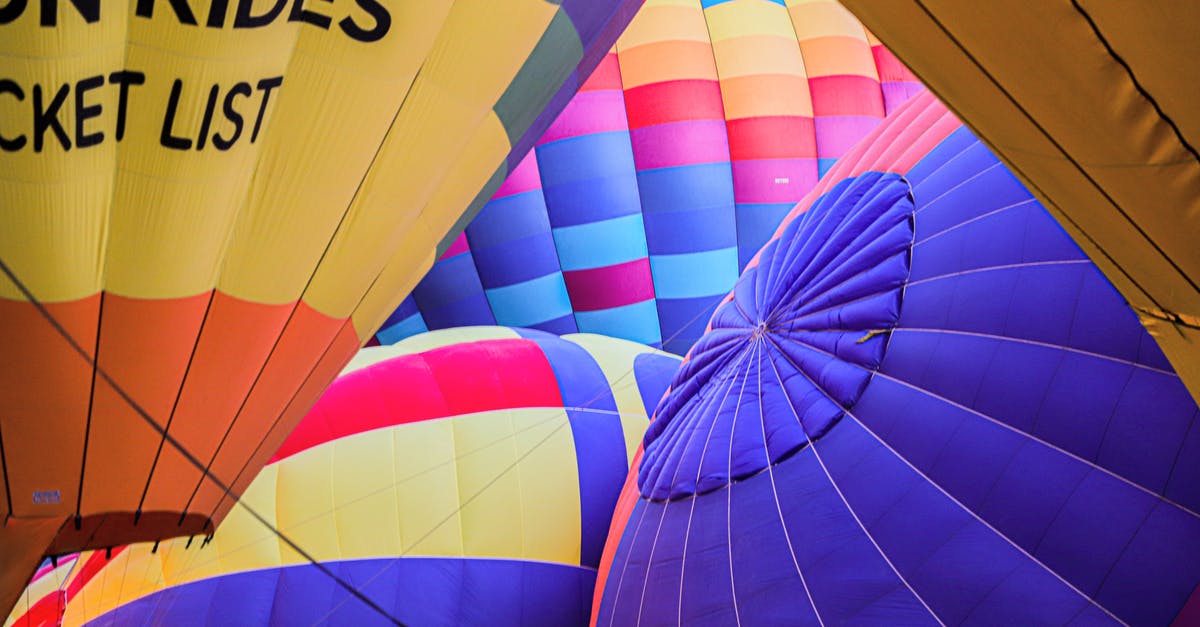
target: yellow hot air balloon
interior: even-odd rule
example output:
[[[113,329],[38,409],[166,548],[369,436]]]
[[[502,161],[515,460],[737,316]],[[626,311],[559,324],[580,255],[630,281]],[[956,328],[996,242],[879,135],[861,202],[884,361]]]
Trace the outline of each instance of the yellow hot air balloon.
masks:
[[[336,373],[431,263],[437,242],[476,198],[486,199],[587,74],[599,62],[640,1],[336,0],[320,4],[301,0],[72,0],[68,2],[13,0],[0,8],[0,350],[0,515],[0,609],[6,609],[43,554],[211,531],[249,481]]]
[[[1196,399],[1200,399],[1200,188],[1200,110],[1195,105],[1200,96],[1200,41],[1194,33],[1200,20],[1200,4],[1189,2],[1142,3],[1089,1],[1031,2],[1016,0],[970,3],[953,0],[844,0],[847,5],[1022,178],[1134,307]]]

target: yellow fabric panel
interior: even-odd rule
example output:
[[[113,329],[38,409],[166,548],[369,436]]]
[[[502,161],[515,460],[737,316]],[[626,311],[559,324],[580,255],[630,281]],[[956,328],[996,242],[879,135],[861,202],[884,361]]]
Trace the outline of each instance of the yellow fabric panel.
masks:
[[[633,367],[635,356],[644,353],[655,353],[674,357],[678,361],[677,356],[652,349],[638,343],[594,334],[566,334],[562,338],[581,346],[591,354],[603,371],[612,391],[618,410],[622,417],[629,416],[646,417],[645,412]]]
[[[277,565],[283,560],[294,563],[298,558],[294,551],[283,546],[274,534],[251,516],[245,508],[239,506],[232,509],[207,547],[198,550],[199,538],[194,541],[191,549],[167,552],[165,571],[168,583],[173,585],[210,576],[233,569],[249,569],[264,564]],[[279,489],[279,467],[266,465],[245,492],[241,500],[277,527],[281,522],[275,506],[276,494]],[[172,541],[186,544],[186,539]]]
[[[866,33],[862,24],[836,0],[788,0],[787,5],[797,37],[802,41],[815,37],[834,36],[845,36],[866,40]]]
[[[278,473],[278,485],[275,506],[278,528],[313,556],[336,556],[340,554],[339,536],[333,507],[334,503],[334,479],[332,469],[336,446],[318,446],[301,452],[276,465]],[[284,564],[295,564],[304,561],[294,551],[281,547]]]
[[[649,44],[667,41],[687,41],[708,43],[709,39],[706,22],[698,0],[647,0],[617,42],[616,49],[621,52]],[[622,75],[624,83],[624,68],[622,68]],[[626,89],[630,85],[626,82]]]
[[[233,134],[233,124],[216,114],[208,133],[201,133],[211,87],[218,84],[217,102],[222,102],[233,85],[244,81],[251,94],[241,100],[243,116],[255,115],[264,98],[265,93],[253,89],[261,79],[285,75],[300,26],[279,20],[261,29],[208,29],[182,24],[167,6],[156,6],[152,19],[132,19],[125,67],[146,72],[146,82],[129,98],[129,127],[117,155],[117,178],[113,192],[104,279],[106,290],[130,297],[167,298],[190,296],[212,289],[228,235],[247,190],[261,143],[241,138],[227,152],[215,149],[212,133]],[[188,144],[189,150],[170,149],[160,144],[164,131]],[[165,112],[176,101],[175,118],[168,128]],[[271,120],[271,106],[277,94],[272,90],[263,124]]]
[[[436,234],[422,232],[420,224],[408,229],[382,272],[363,298],[362,303],[352,316],[352,323],[361,343],[368,341],[411,292],[432,267],[436,259],[436,245],[430,245]]]
[[[405,101],[372,168],[330,244],[305,301],[320,312],[336,317],[349,316],[403,237],[403,230],[416,220],[463,153],[471,147],[477,133],[495,133],[496,123],[492,109],[528,56],[559,7],[540,0],[500,3],[485,0],[473,0],[454,4],[443,30]],[[485,182],[503,158],[501,153],[480,180]],[[447,223],[451,225],[465,206],[454,207]],[[489,54],[464,54],[464,50],[489,50]],[[478,189],[468,190],[472,198]]]
[[[795,33],[791,25],[785,8],[773,2],[763,2],[759,0],[734,0],[705,9],[705,15],[711,39],[714,43],[730,39],[752,36],[776,36],[796,40]]]
[[[431,236],[427,242],[414,244],[420,249],[433,249],[444,234],[451,228],[511,149],[506,131],[495,113],[489,108],[439,185],[432,190],[432,196],[425,207],[413,207],[415,221],[424,225],[418,229],[388,230],[388,223],[395,220],[394,204],[390,210],[386,203],[377,205],[372,212],[350,212],[340,232],[355,235],[335,240],[305,294],[305,301],[321,312],[334,317],[349,317],[365,295],[410,231]],[[455,124],[451,118],[430,124],[434,128]],[[435,135],[443,136],[447,131],[441,130]],[[411,152],[404,157],[413,158]],[[368,311],[363,315],[375,315]]]
[[[335,37],[315,29],[302,30],[271,122],[276,131],[268,133],[257,165],[258,171],[230,242],[219,284],[222,291],[247,300],[279,304],[298,299],[384,140],[416,75],[442,31],[452,0],[423,0],[419,2],[384,2],[393,17],[388,36],[366,45],[343,36]],[[305,146],[321,145],[321,150],[305,150]]]
[[[1003,159],[1061,223],[1139,313],[1194,397],[1200,399],[1200,246],[1200,165],[1100,41],[1085,16],[1068,3],[1029,3],[1012,0],[984,3],[847,0],[846,4],[881,39]],[[1145,10],[1130,3],[1087,3],[1086,10],[1105,38],[1115,46],[1149,92],[1194,146],[1200,118],[1194,103],[1195,82],[1168,78],[1197,75],[1199,60],[1193,25],[1200,22],[1200,4],[1174,3],[1170,11]]]
[[[523,555],[528,559],[559,563],[578,564],[581,558],[581,506],[577,457],[573,434],[566,414],[558,409],[520,409],[510,411],[514,432],[514,441],[518,462],[523,544]]]
[[[396,451],[394,459],[395,499],[401,515],[398,530],[404,554],[455,556],[464,554],[459,508],[458,471],[457,457],[468,453],[456,448],[455,431],[456,418],[420,422],[393,429],[391,437]]]
[[[337,554],[344,559],[363,558],[401,554],[402,548],[399,535],[385,531],[400,528],[400,510],[394,487],[399,478],[395,476],[396,455],[393,438],[381,433],[379,437],[359,437],[343,438],[322,447],[332,449],[332,464],[324,471],[329,474],[332,490],[332,504],[338,547]],[[414,438],[418,443],[426,440],[419,434],[406,434],[405,439]],[[287,500],[287,496],[280,494],[280,500]]]
[[[67,3],[60,3],[58,24],[54,29],[40,26],[40,4],[31,2],[20,16],[4,27],[0,42],[0,63],[4,67],[3,78],[13,81],[23,92],[23,101],[9,93],[0,93],[0,136],[16,141],[24,136],[24,148],[16,152],[0,151],[0,247],[5,261],[41,301],[67,301],[99,292],[116,153],[115,133],[119,87],[108,83],[86,92],[85,105],[99,105],[103,112],[84,126],[85,133],[104,132],[108,141],[82,149],[77,149],[75,100],[79,80],[120,70],[125,49],[129,2],[102,2],[102,18],[90,25]],[[34,152],[34,88],[39,85],[47,107],[65,84],[68,90],[58,118],[74,149],[65,152],[52,130],[40,134],[46,140],[41,152]],[[0,279],[0,298],[21,299],[20,292],[6,279]]]
[[[723,81],[740,77],[771,75],[804,78],[808,75],[795,37],[753,36],[714,42],[713,49],[720,77]],[[811,103],[795,103],[793,107],[811,109]]]

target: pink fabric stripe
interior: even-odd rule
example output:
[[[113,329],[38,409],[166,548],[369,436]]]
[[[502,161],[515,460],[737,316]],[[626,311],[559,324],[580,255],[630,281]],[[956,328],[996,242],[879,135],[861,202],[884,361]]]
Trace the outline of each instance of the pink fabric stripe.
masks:
[[[796,159],[770,159],[735,161],[732,164],[735,197],[737,203],[774,203],[794,201],[801,197],[818,182],[818,163],[816,158],[798,158]]]
[[[864,137],[874,129],[882,122],[882,118],[850,116],[828,116],[815,119],[815,127],[818,158],[840,158],[855,146]]]
[[[729,162],[730,157],[727,135],[724,120],[698,120],[650,126],[632,130],[631,135],[636,168],[640,170],[707,163]]]
[[[652,277],[648,258],[642,258],[615,265],[583,270],[563,272],[565,283],[574,309],[578,311],[594,311],[614,308],[645,301],[654,297]]]
[[[459,235],[445,252],[439,257],[438,262],[464,253],[469,252],[470,248],[464,232],[459,234]]]
[[[491,198],[497,199],[541,188],[541,181],[535,151],[530,151],[510,174]]]
[[[538,142],[539,145],[578,136],[604,132],[628,130],[624,97],[622,91],[606,90],[579,93],[570,102]]]

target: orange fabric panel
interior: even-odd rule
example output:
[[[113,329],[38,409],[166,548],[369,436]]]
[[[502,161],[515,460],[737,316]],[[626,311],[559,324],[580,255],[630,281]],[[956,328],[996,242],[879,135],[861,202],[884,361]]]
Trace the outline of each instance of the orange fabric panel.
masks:
[[[0,527],[0,606],[5,613],[16,604],[27,583],[34,575],[43,557],[43,550],[49,543],[58,530],[63,521],[62,517],[28,519],[6,518]]]
[[[595,627],[605,585],[615,556],[616,550],[640,495],[637,485],[638,474],[644,452],[644,446],[640,444],[631,464],[631,469],[627,476],[615,508],[599,566],[593,594],[592,612],[589,624]],[[665,394],[669,394],[669,389]]]
[[[302,420],[328,387],[359,350],[361,342],[351,320],[347,320],[334,338],[332,343],[286,409],[282,413],[280,420],[249,457],[243,472],[234,479],[233,487],[236,494],[242,494],[263,467],[269,461],[298,423]],[[226,498],[220,502],[212,516],[213,520],[222,520],[236,502],[232,499]]]
[[[0,440],[3,444],[11,495],[3,493],[5,486],[0,485],[0,513],[8,514],[8,498],[13,502],[14,515],[22,516],[73,515],[78,492],[80,465],[73,463],[48,464],[46,459],[79,460],[83,449],[84,430],[81,423],[87,417],[92,368],[45,319],[31,303],[0,299],[0,343],[4,358],[0,371]],[[89,354],[94,351],[100,302],[100,295],[79,300],[46,304],[46,309]],[[33,504],[33,491],[59,491],[59,504]],[[46,420],[44,416],[70,416],[79,420]]]
[[[325,354],[319,347],[329,346],[347,324],[347,320],[331,318],[300,302],[289,320],[255,384],[234,421],[225,441],[217,451],[209,471],[226,484],[232,484],[247,465],[247,461],[261,444],[267,431],[297,394]],[[202,480],[188,511],[211,512],[223,497],[223,491],[211,481]],[[254,467],[250,474],[257,474],[258,467]],[[186,491],[192,493],[191,486]]]
[[[105,372],[161,426],[165,426],[183,380],[211,294],[207,293],[188,298],[170,299],[138,299],[106,293],[103,297],[97,367]],[[90,428],[86,439],[81,514],[130,511],[139,501],[161,440],[159,433],[108,383],[98,376],[93,391]]]
[[[288,320],[295,305],[270,305],[251,302],[216,292],[170,427],[170,433],[195,456],[207,463],[211,459],[226,431],[249,394],[255,381]],[[167,443],[163,450],[143,508],[147,511],[182,511],[201,477],[201,472],[176,449]]]

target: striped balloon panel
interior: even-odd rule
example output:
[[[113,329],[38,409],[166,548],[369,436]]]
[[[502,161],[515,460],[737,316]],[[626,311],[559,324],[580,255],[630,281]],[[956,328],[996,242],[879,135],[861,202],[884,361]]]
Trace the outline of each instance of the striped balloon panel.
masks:
[[[654,404],[660,399],[680,359],[631,342],[578,333],[561,337],[539,331],[498,327],[469,327],[418,335],[398,344],[365,349],[327,391],[247,490],[243,501],[314,558],[348,580],[388,612],[408,624],[578,623],[588,615],[595,575],[615,501]],[[210,541],[179,539],[153,545],[131,545],[112,554],[85,553],[81,560],[93,565],[66,580],[66,623],[125,624],[137,621],[190,625],[291,625],[299,618],[343,624],[376,624],[385,618],[343,590],[240,507],[223,522]]]
[[[786,214],[815,184],[831,163],[893,108],[920,88],[908,72],[841,7],[833,2],[786,3],[770,0],[648,1],[609,54],[538,143],[534,158],[568,303],[545,255],[528,240],[530,270],[517,270],[524,257],[487,261],[473,255],[478,275],[494,275],[522,295],[523,320],[500,317],[511,305],[494,299],[486,303],[493,311],[448,316],[443,309],[418,305],[427,327],[441,328],[463,319],[552,328],[569,306],[578,330],[617,336],[683,354],[699,336],[717,303]],[[417,290],[456,295],[457,311],[483,305],[475,282],[458,274],[471,271],[464,258],[439,263],[463,267],[450,273],[436,268]],[[518,209],[510,194],[496,195],[475,220],[499,231],[508,220],[528,225],[538,200],[533,193]],[[523,163],[518,188],[532,192]],[[471,249],[479,249],[471,228],[466,229]],[[394,331],[422,328],[412,321]],[[526,225],[511,230],[531,233]],[[486,266],[505,265],[503,272]]]
[[[1120,294],[1014,175],[935,98],[917,95],[838,163],[810,200],[797,207],[750,265],[686,360],[647,433],[636,482],[627,483],[602,568],[597,624],[838,624],[856,621],[883,624],[1171,624],[1197,596],[1200,569],[1200,408]]]
[[[94,2],[36,11],[9,11],[0,44],[6,77],[31,95],[5,101],[0,116],[5,138],[23,132],[30,146],[0,153],[0,247],[7,276],[0,280],[0,337],[7,366],[0,369],[0,430],[4,438],[0,508],[0,607],[8,608],[42,556],[210,531],[320,393],[434,261],[437,244],[478,197],[488,199],[507,174],[513,151],[530,147],[552,119],[543,109],[564,103],[613,43],[640,0],[518,0],[500,3],[432,1],[367,3],[379,12],[312,26],[330,17],[303,11],[254,15],[264,28],[233,27],[227,1],[196,7],[210,27],[196,27],[188,2],[154,10],[124,2]],[[65,98],[47,98],[49,109],[63,113],[47,134],[17,108],[38,103],[47,84]],[[375,24],[374,38],[348,36],[347,24]]]

